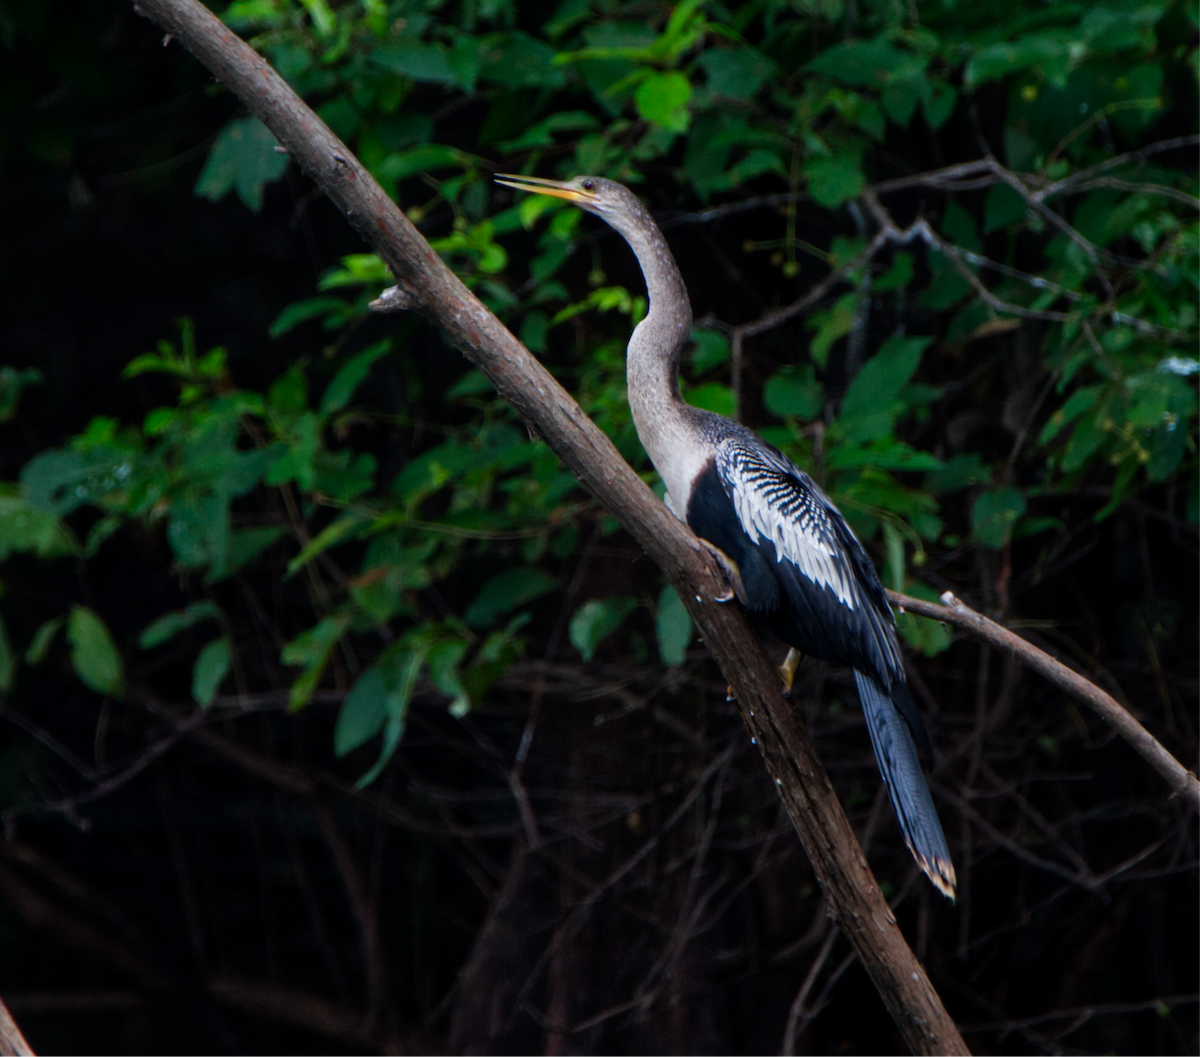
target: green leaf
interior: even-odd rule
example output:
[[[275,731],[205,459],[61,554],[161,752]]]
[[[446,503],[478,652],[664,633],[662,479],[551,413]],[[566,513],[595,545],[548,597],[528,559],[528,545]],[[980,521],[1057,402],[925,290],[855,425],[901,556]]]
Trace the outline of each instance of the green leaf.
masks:
[[[707,86],[714,94],[740,100],[750,99],[775,69],[774,63],[760,52],[750,48],[709,48],[698,57],[697,63],[707,74]]]
[[[735,417],[736,411],[734,394],[729,386],[719,382],[710,382],[692,388],[688,388],[686,392],[687,401],[696,407],[728,417]]]
[[[405,729],[405,724],[401,721],[389,718],[385,724],[383,740],[379,757],[375,764],[355,783],[355,789],[360,790],[368,786],[376,780],[397,749]]]
[[[459,666],[467,651],[468,643],[456,639],[440,642],[431,649],[428,659],[428,669],[430,682],[441,693],[452,699],[449,707],[451,714],[456,715],[460,718],[470,710],[470,699],[463,682]]]
[[[1023,197],[1007,183],[999,182],[991,188],[985,200],[984,211],[984,233],[986,234],[1025,218],[1027,207]]]
[[[727,171],[726,175],[731,186],[736,186],[767,173],[773,173],[781,177],[787,177],[787,168],[776,151],[759,148],[751,150],[739,161]]]
[[[66,621],[66,617],[59,617],[45,622],[37,629],[25,655],[26,662],[32,666],[39,665],[45,658],[56,634]]]
[[[288,565],[285,578],[289,578],[324,551],[356,533],[370,522],[364,515],[351,511],[338,517],[312,539]]]
[[[808,181],[808,191],[817,203],[831,209],[859,195],[865,184],[865,179],[856,161],[847,155],[838,155],[834,157],[814,157],[805,163],[803,171]]]
[[[135,453],[119,447],[109,438],[88,446],[82,450],[51,450],[42,452],[23,467],[20,474],[23,496],[31,507],[57,515],[64,515],[86,504],[93,503],[124,488],[133,471],[136,458]]]
[[[378,669],[382,676],[381,682],[385,691],[382,704],[386,718],[380,754],[375,764],[355,784],[356,789],[363,789],[377,778],[396,750],[405,730],[408,706],[430,645],[428,638],[406,643],[400,642],[391,647],[380,657]],[[368,690],[374,697],[375,689],[372,685]],[[364,715],[369,709],[364,702],[363,709]]]
[[[951,644],[951,637],[948,627],[939,621],[906,612],[896,613],[897,630],[906,642],[926,656],[934,656],[947,650]],[[936,591],[919,582],[909,582],[905,592],[924,601],[938,602],[939,598]]]
[[[188,490],[171,503],[167,537],[172,550],[181,566],[191,569],[202,569],[207,566],[215,571],[223,568],[226,560],[229,536],[229,497],[220,493],[195,490]]]
[[[300,324],[316,317],[346,311],[348,307],[347,303],[341,299],[329,296],[324,296],[307,299],[290,304],[278,315],[269,328],[269,336],[273,339],[279,338]]]
[[[215,202],[234,188],[244,204],[254,212],[260,212],[264,185],[282,176],[288,165],[288,155],[274,151],[278,141],[258,118],[250,117],[228,122],[218,135],[194,189],[195,194]]]
[[[563,72],[555,62],[556,52],[551,46],[519,30],[503,33],[491,34],[480,42],[480,77],[493,82],[514,87],[532,87],[561,88],[565,82]]]
[[[206,620],[220,620],[220,611],[210,602],[206,600],[193,603],[183,609],[167,613],[150,623],[139,636],[138,643],[140,649],[152,649],[166,642],[185,629]]]
[[[1024,496],[1019,489],[1009,486],[982,493],[976,498],[971,510],[971,524],[975,537],[985,546],[994,550],[1002,549],[1011,537],[1013,527],[1018,519],[1025,513],[1027,506]]]
[[[728,362],[731,354],[728,338],[718,331],[703,329],[692,329],[690,337],[695,346],[691,355],[692,368],[695,374],[702,375]]]
[[[464,615],[464,621],[469,627],[482,628],[493,624],[499,616],[510,612],[530,601],[558,589],[558,582],[540,569],[534,568],[513,568],[501,573],[487,581]]]
[[[119,652],[106,625],[95,613],[86,607],[74,606],[67,620],[67,636],[72,664],[82,682],[97,693],[120,697],[123,693],[123,667]]]
[[[898,410],[895,405],[898,396],[920,364],[921,356],[933,339],[925,337],[894,337],[888,339],[856,375],[847,391],[837,422],[846,440],[857,443],[885,436],[891,432]]]
[[[942,467],[941,462],[931,453],[915,449],[907,444],[888,437],[881,437],[862,447],[854,447],[849,444],[834,445],[828,451],[826,457],[827,465],[832,468],[843,469],[864,466],[872,466],[879,469],[889,469],[911,471],[935,471]]]
[[[314,482],[314,460],[320,445],[318,420],[313,412],[303,412],[294,422],[288,438],[288,446],[271,465],[263,479],[266,484],[279,485],[294,480],[303,491],[312,491]]]
[[[373,364],[391,349],[390,339],[385,339],[354,356],[342,366],[327,387],[323,395],[320,407],[320,415],[323,419],[345,407],[356,390],[365,380]]]
[[[19,370],[10,366],[0,367],[0,423],[8,422],[16,413],[22,392],[27,387],[41,384],[43,380],[42,373],[35,368]]]
[[[879,87],[892,75],[913,70],[922,71],[929,60],[895,47],[881,37],[869,40],[844,42],[828,48],[807,66],[809,70],[824,74],[844,84],[861,87]]]
[[[933,86],[932,95],[923,99],[922,110],[926,121],[930,127],[936,131],[941,128],[952,115],[957,103],[957,91],[950,85],[939,82]]]
[[[884,109],[893,122],[902,127],[907,127],[919,103],[930,95],[930,88],[922,75],[917,77],[891,78],[885,85],[881,96]]]
[[[395,183],[416,175],[450,167],[466,167],[469,163],[468,157],[455,148],[439,144],[425,144],[403,151],[389,154],[378,167],[378,178],[385,183]],[[333,284],[326,284],[323,280],[320,289],[329,289]],[[388,282],[386,277],[381,281]]]
[[[834,341],[848,333],[851,329],[857,312],[858,294],[851,292],[840,297],[829,310],[812,314],[805,327],[816,328],[817,332],[810,345],[809,352],[815,363],[823,368],[827,365],[829,351]]]
[[[452,401],[468,397],[495,393],[495,388],[490,380],[481,370],[474,368],[469,371],[446,391],[446,401]],[[538,313],[545,320],[544,314]]]
[[[455,74],[458,85],[468,93],[474,93],[476,81],[480,73],[481,61],[481,49],[479,40],[466,34],[461,34],[455,40],[449,53],[448,60]]]
[[[1036,64],[1043,67],[1052,83],[1064,83],[1070,55],[1070,43],[1060,31],[1052,30],[1046,32],[1029,34],[1019,41],[999,43],[981,49],[972,56],[964,69],[963,81],[966,88],[973,88],[988,81],[1000,79]]]
[[[284,535],[285,529],[281,526],[263,526],[231,530],[224,568],[210,574],[209,581],[213,582],[240,569],[254,559]]]
[[[570,641],[582,655],[585,661],[591,660],[598,645],[602,640],[616,630],[637,604],[636,600],[631,598],[614,597],[606,599],[589,601],[579,608],[573,616],[569,626]]]
[[[341,267],[327,270],[318,282],[318,289],[325,290],[360,285],[386,285],[394,282],[387,264],[375,253],[346,255],[341,258]],[[450,148],[436,148],[440,150],[450,150]],[[300,371],[298,366],[292,371]]]
[[[820,383],[816,380],[814,367],[810,365],[785,368],[770,379],[763,390],[763,403],[772,413],[780,416],[789,415],[805,418],[812,418],[819,414],[824,405],[824,395]]]
[[[1194,525],[1200,523],[1200,477],[1194,477],[1188,488],[1185,503],[1185,515],[1188,523]]]
[[[892,264],[888,271],[873,282],[873,292],[886,292],[892,290],[906,288],[913,278],[914,272],[914,263],[912,255],[904,251],[898,251],[893,258]]]
[[[455,84],[458,79],[444,46],[412,40],[402,40],[375,48],[370,55],[372,63],[418,82]]]
[[[1060,531],[1064,530],[1065,526],[1061,519],[1049,516],[1021,517],[1013,531],[1013,539],[1030,537],[1052,529]]]
[[[978,235],[973,216],[962,206],[952,200],[946,205],[941,224],[942,232],[958,246],[976,252],[982,252],[983,247]]]
[[[386,701],[388,691],[384,682],[383,674],[378,667],[372,666],[361,674],[340,708],[334,730],[334,742],[335,754],[340,758],[367,742],[379,732],[387,718]]]
[[[427,450],[409,462],[392,482],[392,491],[411,505],[440,489],[461,474],[478,464],[480,456],[475,449],[467,445],[450,442]]]
[[[930,247],[927,259],[932,275],[932,282],[919,296],[918,301],[921,305],[939,311],[944,311],[972,292],[970,285],[946,255],[942,253],[935,247]]]
[[[198,656],[193,669],[192,694],[197,703],[204,709],[211,707],[221,683],[230,671],[232,663],[232,653],[229,639],[222,637],[207,643]]]
[[[656,619],[656,630],[660,656],[664,663],[670,666],[681,666],[686,659],[686,652],[692,637],[693,623],[689,613],[672,586],[668,584],[659,595]]]
[[[893,590],[902,591],[905,579],[905,567],[904,536],[891,520],[883,520],[881,524],[885,547],[885,583]]]
[[[123,525],[125,520],[121,514],[109,514],[95,522],[89,530],[83,549],[84,556],[89,559],[95,556],[104,543],[116,533]]]
[[[308,382],[301,365],[295,365],[275,380],[268,391],[267,402],[271,409],[287,414],[296,414],[304,410],[308,402]]]
[[[973,484],[988,483],[991,478],[991,471],[983,462],[979,454],[975,452],[954,456],[943,465],[927,474],[922,485],[927,491],[935,493],[956,491]]]
[[[70,530],[57,516],[35,506],[23,496],[0,495],[0,560],[15,552],[32,553],[41,558],[48,558],[71,555],[79,552],[78,544]]]
[[[300,666],[303,670],[293,683],[289,700],[289,711],[296,711],[307,703],[318,684],[334,647],[345,632],[351,619],[348,613],[324,618],[314,627],[303,633],[283,648],[281,658],[285,665]]]
[[[1077,388],[1062,406],[1053,413],[1044,426],[1039,436],[1039,444],[1046,444],[1068,424],[1093,407],[1101,391],[1099,386]]]
[[[676,132],[686,131],[690,123],[691,117],[687,104],[691,96],[692,88],[687,78],[680,72],[653,73],[640,83],[635,93],[635,104],[643,118]]]
[[[507,152],[517,152],[534,147],[548,147],[554,144],[552,133],[564,131],[579,131],[595,128],[598,123],[595,118],[584,111],[560,111],[552,114],[528,128],[517,138],[500,143],[498,147]]]
[[[1070,473],[1081,468],[1105,443],[1109,437],[1108,432],[1103,428],[1103,424],[1092,417],[1086,417],[1077,424],[1067,444],[1062,457],[1061,468],[1064,472]]]

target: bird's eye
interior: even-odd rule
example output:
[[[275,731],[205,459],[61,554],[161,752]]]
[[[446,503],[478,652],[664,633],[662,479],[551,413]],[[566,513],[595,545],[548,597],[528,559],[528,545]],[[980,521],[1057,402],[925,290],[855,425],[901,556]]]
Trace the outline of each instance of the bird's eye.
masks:
[[[582,188],[587,191],[591,191],[595,189],[595,184],[593,180],[588,179],[583,181]]]

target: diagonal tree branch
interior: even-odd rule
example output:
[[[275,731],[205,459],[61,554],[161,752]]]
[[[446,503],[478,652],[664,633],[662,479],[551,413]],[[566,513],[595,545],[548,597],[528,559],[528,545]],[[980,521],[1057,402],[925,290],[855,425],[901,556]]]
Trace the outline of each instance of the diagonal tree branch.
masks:
[[[5,1004],[0,1000],[0,1057],[33,1057],[34,1052],[26,1040]]]
[[[831,914],[853,945],[910,1048],[916,1052],[965,1054],[968,1050],[917,959],[907,945],[859,847],[830,782],[805,733],[782,697],[777,675],[738,607],[717,603],[729,590],[712,556],[654,496],[570,396],[459,281],[349,151],[260,56],[195,0],[140,0],[136,7],[176,37],[258,116],[390,266],[407,298],[435,321],[449,341],[488,376],[497,389],[633,535],[674,584],[736,694],[744,718],[760,749],[829,903]]]

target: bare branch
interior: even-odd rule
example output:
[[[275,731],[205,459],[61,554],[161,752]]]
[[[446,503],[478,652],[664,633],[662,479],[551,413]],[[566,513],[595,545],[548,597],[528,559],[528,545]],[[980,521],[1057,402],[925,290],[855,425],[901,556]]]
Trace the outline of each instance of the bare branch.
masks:
[[[754,336],[774,328],[819,303],[833,287],[874,257],[890,239],[886,232],[880,231],[866,248],[852,260],[836,269],[828,276],[793,303],[765,314],[758,319],[739,326],[726,328],[731,335],[736,335],[741,339]]]
[[[863,198],[880,229],[880,236],[885,236],[887,240],[897,244],[904,244],[919,239],[946,256],[955,268],[973,288],[980,299],[997,311],[1019,316],[1058,322],[1065,322],[1076,317],[1064,313],[1030,309],[1001,300],[991,293],[964,261],[965,252],[938,236],[923,217],[918,218],[908,228],[900,229],[879,202],[873,191],[864,191]],[[1031,275],[1028,280],[1035,280],[1038,285],[1049,285]]]
[[[1114,728],[1167,782],[1193,809],[1200,809],[1200,783],[1195,774],[1186,769],[1122,706],[1111,695],[1016,634],[966,606],[949,591],[942,595],[942,606],[888,590],[889,601],[902,609],[969,630],[982,639],[1017,655],[1030,667],[1092,709]]]
[[[1174,188],[1159,184],[1134,182],[1115,177],[1102,177],[1074,185],[1072,190],[1079,193],[1097,188],[1108,188],[1164,197],[1168,198],[1192,209],[1200,211],[1200,199]]]
[[[0,1057],[33,1057],[34,1052],[27,1042],[5,1004],[0,999]]]
[[[1035,192],[1036,197],[1044,200],[1055,195],[1072,192],[1077,184],[1086,182],[1123,165],[1141,161],[1150,156],[1170,150],[1194,147],[1200,143],[1200,135],[1189,135],[1158,142],[1137,150],[1113,157],[1048,185]]]

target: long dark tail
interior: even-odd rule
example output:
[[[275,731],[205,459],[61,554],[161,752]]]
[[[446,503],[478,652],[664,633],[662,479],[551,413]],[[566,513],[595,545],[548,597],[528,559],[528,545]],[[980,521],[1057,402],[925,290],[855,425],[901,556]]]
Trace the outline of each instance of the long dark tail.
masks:
[[[956,877],[945,837],[920,764],[916,745],[907,723],[891,699],[871,677],[856,670],[854,674],[877,762],[906,843],[918,863],[932,882],[947,898],[955,899]]]

